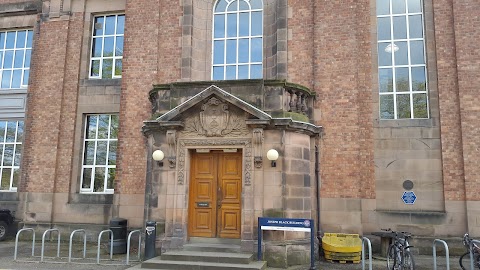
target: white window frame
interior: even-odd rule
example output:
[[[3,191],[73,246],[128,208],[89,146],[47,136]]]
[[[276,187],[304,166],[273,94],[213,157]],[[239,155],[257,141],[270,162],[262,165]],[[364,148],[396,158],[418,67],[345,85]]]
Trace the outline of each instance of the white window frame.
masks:
[[[425,14],[423,0],[420,0],[421,10],[420,12],[409,12],[408,4],[408,0],[405,0],[405,13],[399,13],[393,14],[393,8],[392,1],[396,0],[390,0],[390,7],[389,14],[385,15],[377,15],[377,24],[379,18],[390,18],[390,39],[379,40],[377,35],[377,50],[380,43],[385,43],[390,42],[390,46],[396,42],[407,42],[408,56],[407,54],[408,64],[404,65],[396,65],[394,61],[394,52],[391,53],[391,61],[392,65],[388,66],[378,66],[378,75],[381,69],[391,69],[393,78],[393,92],[383,92],[379,91],[379,109],[380,120],[390,120],[413,119],[429,119],[430,117],[428,86],[428,75],[426,53],[425,34],[426,36],[425,21]],[[409,73],[409,92],[396,92],[396,68],[408,68]],[[416,67],[423,67],[425,72],[425,91],[412,91],[412,68]],[[426,103],[427,117],[423,118],[415,117],[414,113],[413,94],[426,94]],[[397,105],[397,97],[400,95],[409,95],[410,99],[410,118],[398,118]],[[388,95],[393,95],[394,114],[394,118],[381,118],[381,96],[386,96]],[[423,34],[421,38],[410,38],[409,16],[413,16],[416,15],[421,15],[422,28]],[[411,64],[411,50],[410,41],[422,41],[423,47],[423,64]],[[393,18],[395,17],[406,17],[406,27],[407,39],[394,39],[394,27]],[[380,88],[379,75],[377,80],[379,83],[379,90]],[[395,49],[392,45],[391,50]],[[380,56],[378,53],[378,59]]]
[[[15,164],[15,156],[19,146],[22,147],[22,141],[18,141],[18,135],[19,123],[22,122],[23,128],[23,134],[25,133],[24,122],[23,120],[0,120],[5,123],[5,129],[4,134],[0,134],[0,146],[2,153],[0,157],[0,185],[2,184],[3,172],[4,169],[10,169],[11,171],[9,181],[9,190],[0,190],[0,192],[17,192],[18,185],[17,188],[13,186],[13,175],[14,170],[18,170],[20,173],[20,164]],[[12,122],[16,122],[15,129],[15,135],[14,142],[6,142],[7,132],[8,123]],[[5,149],[7,145],[13,145],[12,161],[12,165],[4,165]],[[20,176],[18,176],[18,180],[17,185],[19,184]],[[21,162],[21,152],[20,154],[19,162]]]
[[[118,16],[125,16],[125,13],[116,13],[112,14],[107,14],[97,15],[93,17],[92,25],[91,38],[90,58],[89,63],[89,71],[88,71],[90,79],[117,79],[123,77],[120,75],[115,75],[115,64],[117,60],[122,60],[122,72],[123,70],[123,47],[122,50],[122,55],[117,57],[116,53],[116,49],[117,37],[125,37],[124,36],[124,30],[122,34],[117,34]],[[114,56],[103,56],[104,50],[105,38],[108,38],[112,36],[114,41],[113,48]],[[115,16],[114,34],[106,35],[105,34],[106,18],[110,16]],[[103,78],[103,61],[107,59],[108,60],[112,60],[112,74],[111,78]],[[95,36],[95,23],[96,19],[102,17],[103,17],[103,26],[102,35]],[[102,38],[101,51],[101,55],[96,57],[94,55],[94,38]],[[92,73],[93,61],[99,61],[99,69],[98,76],[93,76]],[[126,40],[123,38],[123,44]]]
[[[5,33],[5,39],[1,45],[0,43],[0,55],[1,53],[0,62],[0,89],[23,89],[28,87],[28,77],[25,85],[24,83],[24,79],[26,72],[30,73],[31,57],[32,53],[33,39],[33,29],[18,29],[16,30],[12,30],[0,31],[1,33]],[[5,54],[8,50],[8,52],[13,51],[12,68],[4,68],[5,60]],[[22,32],[24,31],[26,32],[24,48],[17,48],[17,42],[18,32]],[[20,87],[12,87],[14,71],[19,71],[21,71]],[[14,31],[15,35],[14,47],[7,49],[6,47],[7,37],[8,33],[12,33]],[[16,55],[18,51],[23,51],[23,56],[22,63],[20,68],[15,68],[15,61]],[[4,71],[10,71],[11,75],[8,87],[2,87],[3,83],[3,75]],[[29,58],[30,65],[27,67],[25,66],[27,58],[27,51],[30,51],[30,60]],[[31,43],[29,47],[27,47],[29,34],[31,35]]]
[[[114,194],[114,188],[108,188],[108,169],[116,169],[116,165],[108,165],[108,159],[110,151],[110,142],[117,142],[117,154],[118,152],[118,138],[111,138],[111,134],[112,116],[118,116],[118,114],[88,114],[85,116],[84,135],[83,140],[82,163],[81,175],[80,188],[80,193],[87,194]],[[105,168],[104,181],[104,186],[103,191],[99,192],[94,192],[95,168]],[[105,139],[98,139],[99,116],[109,115],[108,133],[108,137]],[[97,147],[98,143],[98,142],[107,141],[106,164],[96,165],[97,152]],[[90,142],[95,142],[93,158],[93,164],[89,165],[85,165],[85,160],[86,142]],[[97,116],[97,121],[95,131],[95,138],[87,139],[88,123],[88,116]],[[83,182],[87,179],[84,179],[84,169],[91,169],[90,182],[90,188],[83,188]]]
[[[259,79],[263,78],[263,58],[264,54],[263,49],[263,45],[264,41],[263,34],[264,17],[263,0],[259,0],[262,5],[262,9],[251,9],[250,0],[225,0],[227,4],[225,11],[219,12],[215,11],[217,5],[220,0],[217,0],[213,6],[212,25],[212,56],[211,60],[212,62],[211,79],[214,80],[214,67],[224,67],[223,76],[220,80],[226,80],[227,74],[227,66],[236,66],[236,71],[235,80],[239,79],[239,66],[248,66],[248,79],[251,79],[251,69],[252,65],[260,65],[262,75]],[[245,36],[227,37],[228,23],[227,14],[237,14],[237,33],[239,33],[240,22],[239,24],[240,17],[240,13],[248,13],[244,10],[240,11],[227,11],[229,6],[236,1],[240,2],[241,1],[246,2],[250,7],[249,12],[248,10],[250,20],[249,35]],[[251,62],[251,40],[254,38],[261,38],[261,61],[257,62]],[[261,35],[251,35],[252,29],[251,25],[252,13],[259,11],[262,13],[261,31]],[[238,44],[240,39],[249,39],[249,46],[248,53],[249,51],[248,61],[246,62],[239,63],[239,48]],[[224,26],[225,30],[224,37],[220,38],[215,38],[215,15],[225,15],[225,19]],[[236,59],[235,63],[227,64],[227,40],[237,40],[236,53]],[[223,64],[214,64],[215,50],[214,45],[216,41],[224,41],[224,50],[223,54],[224,58]]]

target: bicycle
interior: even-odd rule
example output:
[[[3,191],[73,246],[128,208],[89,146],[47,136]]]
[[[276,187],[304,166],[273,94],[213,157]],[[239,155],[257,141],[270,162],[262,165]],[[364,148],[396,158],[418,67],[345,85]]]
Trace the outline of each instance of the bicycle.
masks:
[[[390,229],[384,230],[392,233],[393,242],[389,245],[387,253],[387,268],[390,270],[415,270],[415,264],[413,256],[410,251],[411,247],[408,242],[408,238],[412,237],[411,233],[405,232],[397,232]]]
[[[476,268],[480,269],[480,248],[477,244],[473,243],[472,242],[472,238],[470,238],[468,233],[465,233],[463,237],[463,243],[467,250],[460,258],[459,261],[460,267],[461,265],[462,270],[468,269],[464,267],[464,264],[468,266],[470,270],[470,254],[471,248],[473,248],[472,252],[473,256],[473,263]],[[466,258],[464,262],[464,260],[465,256]]]

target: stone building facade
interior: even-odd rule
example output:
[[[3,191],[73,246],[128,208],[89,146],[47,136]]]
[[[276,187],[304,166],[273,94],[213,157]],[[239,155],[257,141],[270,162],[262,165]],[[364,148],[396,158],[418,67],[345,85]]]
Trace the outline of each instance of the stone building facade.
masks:
[[[388,227],[424,236],[460,236],[466,231],[480,237],[479,152],[479,110],[477,93],[480,86],[480,55],[478,46],[480,1],[472,0],[359,0],[325,1],[303,0],[183,0],[177,1],[147,0],[50,0],[36,1],[2,0],[0,4],[0,54],[1,58],[0,129],[3,133],[0,193],[0,206],[16,211],[16,217],[29,226],[48,226],[104,228],[112,217],[127,218],[130,227],[142,227],[147,219],[157,221],[158,241],[164,249],[179,248],[193,237],[236,238],[245,250],[254,250],[257,220],[261,216],[315,219],[318,232],[344,232],[365,234]],[[266,237],[280,244],[267,247],[278,253],[282,249],[288,264],[308,259],[306,235],[297,233],[275,233]],[[277,150],[279,157],[274,168],[265,156],[269,149]],[[151,159],[155,149],[166,153],[162,164]],[[404,202],[401,198],[414,192],[416,200]]]

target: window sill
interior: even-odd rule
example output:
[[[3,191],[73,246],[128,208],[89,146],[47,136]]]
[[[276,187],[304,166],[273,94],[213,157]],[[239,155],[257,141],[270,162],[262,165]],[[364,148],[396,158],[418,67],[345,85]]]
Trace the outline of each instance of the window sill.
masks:
[[[70,202],[68,203],[75,204],[113,204],[113,198],[114,194],[100,193],[80,193],[78,194],[71,194]]]
[[[386,127],[436,127],[437,125],[436,121],[435,120],[430,118],[431,119],[385,119],[383,120],[377,119],[377,127],[381,127],[379,128]]]
[[[121,78],[114,78],[112,79],[85,79],[81,80],[81,85],[84,86],[121,86]]]

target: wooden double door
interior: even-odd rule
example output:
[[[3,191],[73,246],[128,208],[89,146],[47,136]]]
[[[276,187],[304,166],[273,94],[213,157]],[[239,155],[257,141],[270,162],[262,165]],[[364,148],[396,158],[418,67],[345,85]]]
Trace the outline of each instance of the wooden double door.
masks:
[[[192,157],[189,196],[189,218],[188,222],[189,232],[189,236],[194,237],[240,238],[241,230],[241,200],[242,178],[242,152],[226,153],[222,151],[212,151],[208,153],[193,153]]]

